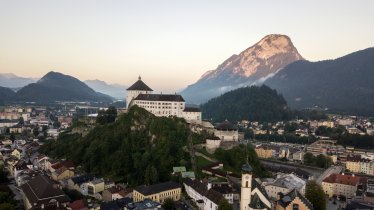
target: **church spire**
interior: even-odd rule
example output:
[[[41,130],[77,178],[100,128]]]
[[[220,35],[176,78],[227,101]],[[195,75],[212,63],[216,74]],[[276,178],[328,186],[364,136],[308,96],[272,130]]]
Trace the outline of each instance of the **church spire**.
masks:
[[[139,74],[138,80],[141,80],[141,76]]]

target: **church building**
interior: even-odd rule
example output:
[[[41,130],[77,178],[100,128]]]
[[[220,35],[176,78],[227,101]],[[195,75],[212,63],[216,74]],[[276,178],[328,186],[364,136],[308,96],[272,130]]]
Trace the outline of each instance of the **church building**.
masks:
[[[145,109],[153,114],[157,116],[162,116],[166,117],[173,116],[184,118],[188,123],[192,123],[201,124],[201,112],[199,108],[193,107],[186,107],[185,101],[181,95],[175,94],[153,94],[153,90],[142,81],[140,75],[138,80],[131,86],[127,89],[126,106],[128,110],[131,106],[136,105]]]
[[[245,164],[242,168],[241,192],[240,206],[240,210],[268,210],[272,209],[272,204],[266,193],[266,192],[260,184],[253,178],[252,173],[252,168],[249,164]]]

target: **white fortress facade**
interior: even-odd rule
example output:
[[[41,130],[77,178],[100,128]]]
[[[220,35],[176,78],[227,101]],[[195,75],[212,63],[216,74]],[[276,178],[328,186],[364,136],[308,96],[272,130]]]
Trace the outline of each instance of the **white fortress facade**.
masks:
[[[189,123],[201,124],[201,112],[199,108],[193,107],[186,107],[185,101],[181,95],[175,94],[152,94],[153,90],[142,81],[140,76],[137,81],[131,86],[127,89],[126,104],[128,110],[131,106],[136,105],[147,110],[148,111],[157,116],[162,116],[166,117],[173,116],[183,118]]]

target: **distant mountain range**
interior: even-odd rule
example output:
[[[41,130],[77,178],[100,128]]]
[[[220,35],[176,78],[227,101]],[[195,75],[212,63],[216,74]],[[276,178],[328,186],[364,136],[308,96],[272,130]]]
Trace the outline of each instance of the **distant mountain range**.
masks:
[[[374,48],[369,48],[345,56],[334,60],[329,60],[317,62],[301,61],[296,62],[289,65],[283,69],[273,77],[268,79],[265,84],[275,89],[283,95],[291,107],[296,108],[311,108],[317,106],[341,113],[345,113],[355,115],[367,115],[374,116]]]
[[[86,84],[94,90],[108,95],[116,99],[124,99],[125,97],[127,86],[116,84],[107,84],[106,82],[99,80],[87,80],[83,82]]]
[[[209,99],[231,90],[241,87],[253,84],[262,79],[264,80],[289,64],[299,60],[303,60],[302,56],[300,55],[288,36],[273,34],[265,37],[259,41],[259,42],[245,50],[238,55],[234,54],[220,65],[215,70],[209,71],[202,75],[200,79],[196,83],[189,86],[184,90],[181,93],[187,102],[199,104],[205,102]]]
[[[14,74],[10,73],[0,73],[0,86],[4,87],[13,88],[20,88],[32,83],[36,82],[39,79],[35,78],[32,78],[20,77]]]
[[[7,98],[2,102],[31,102],[48,103],[58,101],[83,101],[106,102],[111,102],[112,98],[109,96],[95,91],[79,80],[71,76],[66,75],[56,72],[49,72],[39,80],[35,83],[28,84],[15,93],[13,94],[9,91],[13,91],[8,88],[1,88],[0,94],[0,98]]]

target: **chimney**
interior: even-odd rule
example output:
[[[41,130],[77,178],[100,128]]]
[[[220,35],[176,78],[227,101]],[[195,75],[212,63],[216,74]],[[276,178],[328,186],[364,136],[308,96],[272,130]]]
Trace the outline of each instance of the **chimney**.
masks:
[[[209,182],[207,185],[207,188],[209,191],[212,187],[212,183]]]

